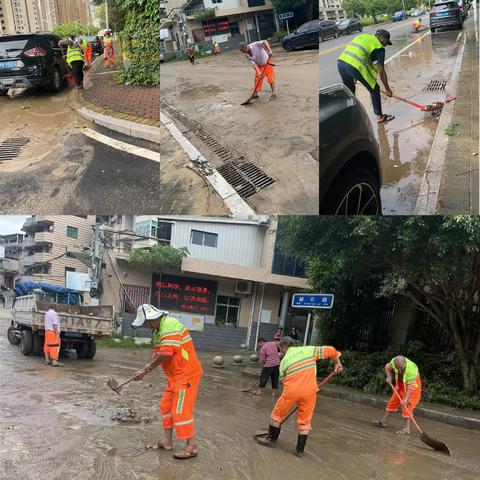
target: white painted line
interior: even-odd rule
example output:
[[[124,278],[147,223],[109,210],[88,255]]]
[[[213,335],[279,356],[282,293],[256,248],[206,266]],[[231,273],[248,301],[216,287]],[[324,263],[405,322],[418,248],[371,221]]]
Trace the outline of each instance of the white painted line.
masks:
[[[127,153],[145,158],[160,163],[160,153],[140,147],[133,145],[114,139],[88,128],[84,128],[80,130],[84,135],[96,141],[107,145],[117,150],[123,151]]]
[[[114,73],[118,73],[120,71],[116,70],[112,70],[112,71],[99,72],[95,74],[97,75],[102,75]]]
[[[385,64],[389,62],[401,54],[412,46],[416,43],[418,42],[426,36],[432,34],[430,33],[432,32],[428,31],[406,46],[388,58],[385,62]]]
[[[446,153],[449,140],[449,136],[443,132],[452,123],[455,105],[455,101],[444,105],[438,124],[435,136],[428,159],[417,200],[414,212],[415,215],[430,215],[436,213],[441,184],[446,158]],[[454,66],[452,75],[448,85],[449,92],[455,96],[457,92],[457,87],[466,41],[466,36],[463,36],[464,40],[461,46]]]
[[[183,150],[194,163],[195,165],[204,164],[212,169],[212,173],[208,175],[204,174],[206,179],[219,195],[232,214],[236,216],[244,216],[255,215],[254,211],[239,195],[236,191],[224,178],[218,171],[214,169],[206,159],[191,143],[180,131],[172,121],[164,113],[160,112],[160,120]]]

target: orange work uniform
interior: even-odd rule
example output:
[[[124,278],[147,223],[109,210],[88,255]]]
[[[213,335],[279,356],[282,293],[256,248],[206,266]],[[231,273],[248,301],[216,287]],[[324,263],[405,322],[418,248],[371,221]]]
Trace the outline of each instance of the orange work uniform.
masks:
[[[161,320],[160,328],[154,332],[154,351],[170,359],[163,362],[162,366],[168,382],[160,402],[160,412],[164,429],[170,429],[175,428],[176,437],[180,440],[185,440],[194,436],[195,432],[194,426],[193,413],[199,385],[203,370],[196,354],[193,342],[188,330],[176,318],[166,316]]]
[[[91,44],[87,42],[84,48],[84,52],[86,64],[88,65],[92,64],[91,63],[93,52],[93,48]]]
[[[51,359],[58,361],[60,348],[60,339],[54,330],[45,330],[44,347],[44,353],[48,353]]]
[[[280,374],[284,387],[283,393],[279,398],[272,412],[271,417],[273,421],[281,423],[290,411],[294,404],[298,404],[298,411],[297,424],[299,432],[307,430],[311,430],[311,421],[315,407],[318,388],[316,377],[316,364],[317,360],[329,358],[335,359],[339,358],[341,354],[334,347],[328,346],[305,346],[301,347],[290,347],[286,353],[280,364]]]
[[[261,76],[259,77],[257,72],[255,72],[255,78],[254,85],[255,93],[261,92],[264,79],[267,78],[268,83],[271,84],[275,81],[275,71],[273,65],[271,65],[269,60],[269,62],[263,66],[258,66]]]
[[[405,419],[409,417],[407,410],[412,415],[415,408],[421,400],[421,381],[418,368],[414,362],[406,358],[406,367],[402,376],[395,367],[393,360],[385,366],[395,373],[395,388],[403,400],[405,398],[407,391],[411,391],[411,393],[408,404],[406,409],[402,406],[402,415]],[[400,401],[395,393],[393,393],[386,407],[386,411],[391,412],[396,412],[401,405]]]

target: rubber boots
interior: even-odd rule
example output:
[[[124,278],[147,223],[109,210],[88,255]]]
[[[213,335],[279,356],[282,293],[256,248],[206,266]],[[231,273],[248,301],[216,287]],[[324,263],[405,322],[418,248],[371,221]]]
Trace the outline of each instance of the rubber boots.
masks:
[[[268,433],[266,437],[258,437],[256,440],[259,444],[271,447],[275,447],[281,430],[281,427],[275,427],[271,425],[269,425],[269,429]]]
[[[304,452],[304,449],[307,441],[308,435],[300,435],[299,433],[297,440],[296,451],[296,455],[299,456],[303,456]]]

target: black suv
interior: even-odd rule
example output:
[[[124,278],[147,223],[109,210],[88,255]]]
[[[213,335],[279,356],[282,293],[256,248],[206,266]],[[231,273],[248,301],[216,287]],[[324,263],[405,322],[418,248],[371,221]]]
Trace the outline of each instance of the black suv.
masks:
[[[363,27],[361,23],[358,19],[347,19],[340,21],[338,25],[338,30],[340,35],[348,35],[357,31],[362,33]]]
[[[319,40],[320,22],[319,20],[313,20],[303,24],[297,29],[292,33],[284,37],[282,41],[282,47],[287,51],[291,51],[297,48],[310,46],[314,46],[318,47]]]
[[[321,21],[320,22],[320,31],[319,33],[320,41],[324,41],[325,39],[330,37],[335,38],[339,36],[338,28],[336,22],[331,20],[323,20]]]
[[[341,84],[328,86],[320,89],[320,199],[320,214],[347,215],[356,215],[360,214],[381,215],[381,200],[380,196],[381,178],[379,146],[374,135],[371,123],[365,109],[348,88]]]
[[[51,91],[59,91],[64,83],[68,74],[67,67],[62,51],[58,44],[61,38],[50,32],[34,33],[0,36],[0,95],[6,95],[10,88],[30,88],[42,86]]]

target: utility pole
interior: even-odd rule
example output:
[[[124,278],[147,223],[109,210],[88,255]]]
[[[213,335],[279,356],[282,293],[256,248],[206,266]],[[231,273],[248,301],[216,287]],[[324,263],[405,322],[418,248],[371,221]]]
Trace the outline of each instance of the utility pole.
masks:
[[[91,282],[90,293],[92,297],[98,297],[99,293],[99,287],[101,280],[102,263],[104,250],[105,236],[104,227],[97,223],[93,228],[93,235],[91,249]]]
[[[108,4],[108,0],[105,0],[105,4],[106,24],[106,28],[108,31],[109,27],[109,21]]]

